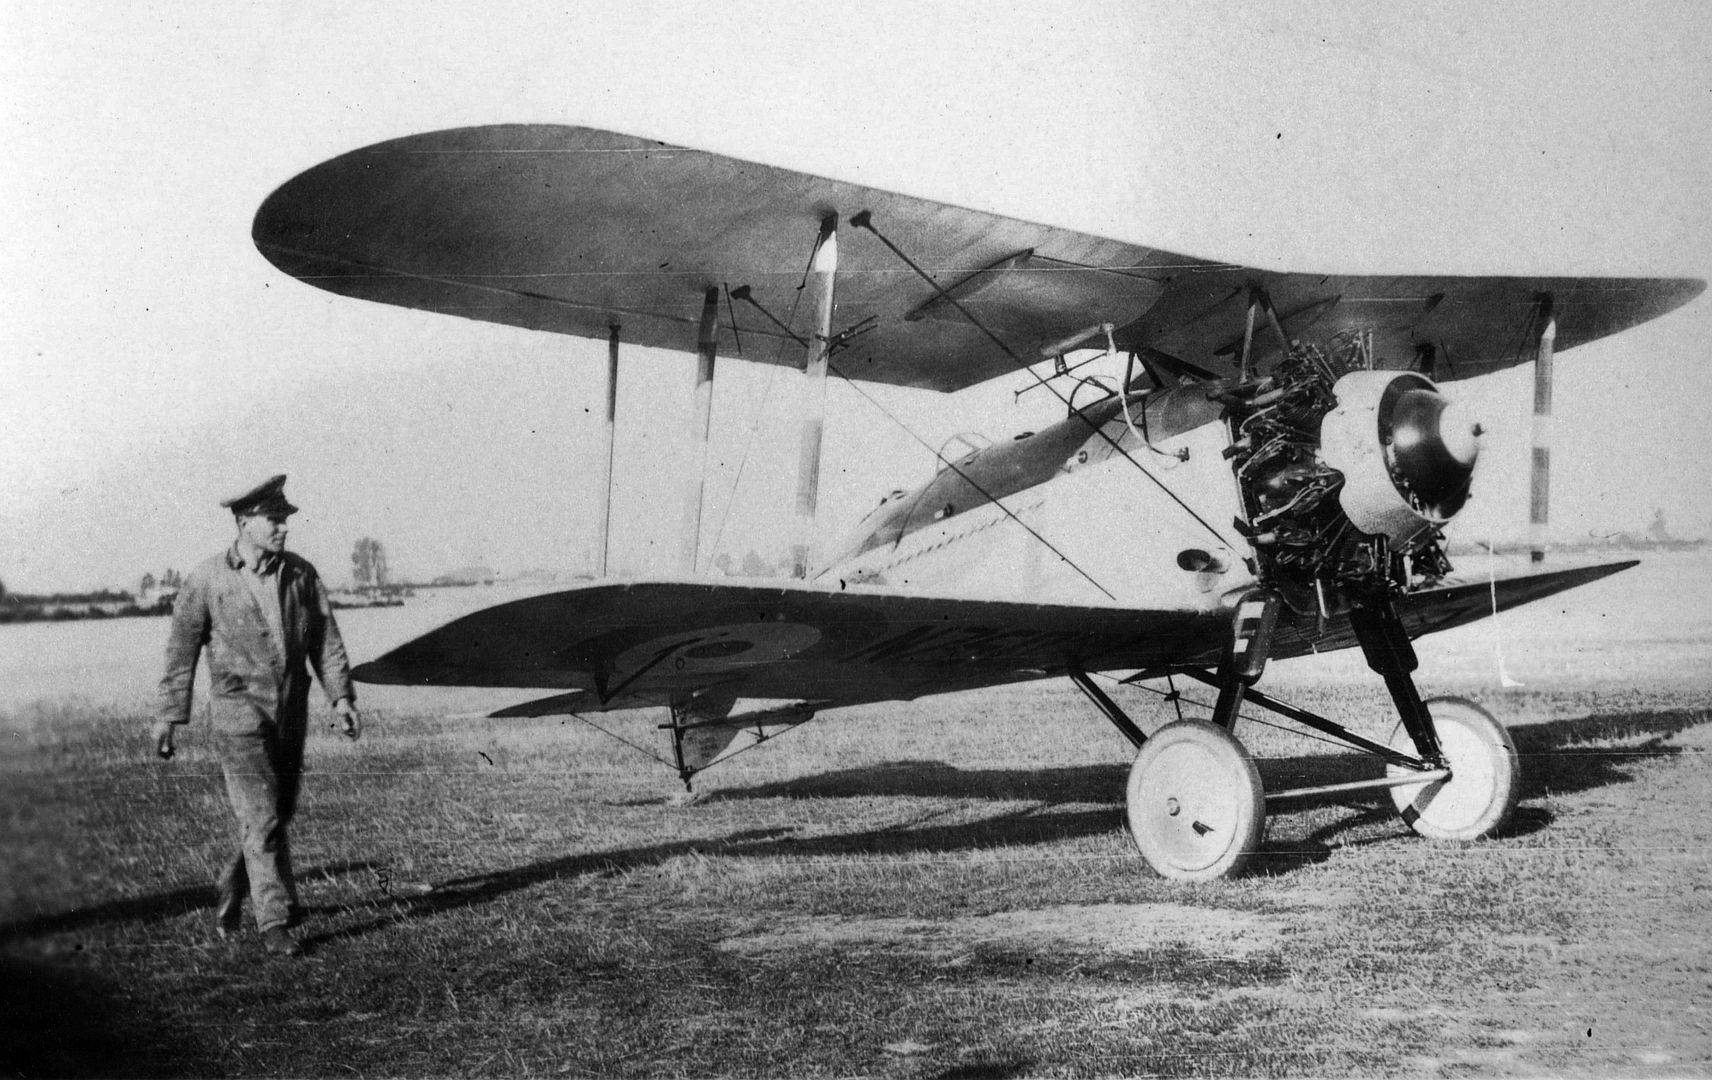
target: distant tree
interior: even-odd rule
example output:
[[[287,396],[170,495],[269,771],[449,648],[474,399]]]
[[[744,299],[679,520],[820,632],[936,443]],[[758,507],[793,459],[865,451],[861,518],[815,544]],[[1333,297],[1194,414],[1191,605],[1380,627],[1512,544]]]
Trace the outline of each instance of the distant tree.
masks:
[[[159,582],[160,588],[168,590],[177,590],[182,587],[183,582],[182,575],[174,569],[168,568],[163,574]]]
[[[152,573],[146,572],[141,579],[138,592],[139,596],[146,596],[154,590],[157,584],[157,580]]]
[[[357,541],[352,553],[353,577],[359,589],[383,588],[388,584],[389,576],[384,546],[377,540],[365,536]]]
[[[771,569],[753,549],[747,551],[741,562],[740,569],[742,576],[749,577],[765,577],[771,575]]]
[[[722,575],[729,576],[732,574],[732,556],[727,552],[719,555],[714,561],[714,566]]]
[[[7,595],[5,586],[2,580],[0,582],[0,601],[3,601]]]

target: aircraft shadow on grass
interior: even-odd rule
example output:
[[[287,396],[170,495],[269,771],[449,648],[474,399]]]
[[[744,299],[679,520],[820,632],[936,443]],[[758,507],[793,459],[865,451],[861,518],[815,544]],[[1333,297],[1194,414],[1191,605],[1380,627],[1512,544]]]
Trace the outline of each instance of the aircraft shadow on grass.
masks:
[[[1682,732],[1712,722],[1712,713],[1690,710],[1665,710],[1648,712],[1599,714],[1517,726],[1510,730],[1521,764],[1519,805],[1499,836],[1522,837],[1548,827],[1555,818],[1548,807],[1528,804],[1549,795],[1560,796],[1633,782],[1635,764],[1680,755],[1682,748],[1667,741]],[[1275,819],[1321,806],[1340,805],[1353,812],[1299,836],[1270,842],[1253,865],[1259,873],[1279,874],[1325,860],[1336,847],[1360,846],[1387,841],[1394,833],[1372,834],[1373,827],[1394,821],[1397,832],[1406,831],[1385,791],[1299,800],[1269,814]],[[1372,757],[1341,753],[1260,762],[1260,768],[1267,790],[1337,783],[1355,776],[1380,776],[1383,767]]]
[[[1032,802],[1054,805],[1120,802],[1128,765],[1107,764],[1031,769],[961,769],[940,761],[896,761],[743,788],[714,791],[703,798],[706,803],[754,799],[814,799],[902,796]],[[1712,722],[1712,712],[1679,709],[1647,712],[1596,714],[1514,727],[1510,732],[1523,762],[1521,798],[1525,801],[1549,793],[1573,793],[1633,780],[1628,765],[1682,752],[1667,740],[1686,730]],[[1327,785],[1383,773],[1379,759],[1344,749],[1340,743],[1334,752],[1256,760],[1266,791]],[[1348,795],[1288,803],[1290,808],[1348,802]],[[1384,800],[1383,792],[1366,796]]]
[[[940,852],[1049,843],[1105,834],[1122,827],[1119,808],[1126,769],[1119,764],[1008,770],[962,770],[939,762],[894,762],[710,794],[708,802],[785,798],[851,798],[893,795],[1023,802],[1027,804],[973,821],[937,825],[908,823],[840,835],[803,838],[786,829],[745,830],[720,837],[573,855],[442,881],[418,896],[383,892],[383,900],[314,909],[320,915],[374,913],[359,923],[305,941],[311,947],[331,940],[361,936],[397,922],[481,904],[553,879],[625,873],[686,855],[764,857]],[[1599,714],[1517,727],[1512,733],[1524,763],[1522,802],[1631,782],[1635,764],[1681,753],[1668,739],[1712,720],[1706,711],[1669,710],[1643,713]],[[1280,823],[1314,806],[1345,806],[1353,812],[1307,833],[1270,843],[1255,865],[1260,874],[1279,874],[1326,859],[1335,847],[1380,842],[1396,834],[1362,835],[1395,816],[1383,792],[1286,803],[1271,816]],[[124,922],[169,919],[213,904],[213,888],[200,884],[0,925],[0,943]],[[1331,754],[1265,759],[1259,765],[1268,790],[1348,781],[1354,754]],[[1527,835],[1553,820],[1545,807],[1522,805],[1505,835]],[[360,860],[304,870],[302,879],[366,872],[379,876],[381,861]]]
[[[789,781],[710,793],[707,802],[780,798],[848,798],[907,795],[959,799],[978,798],[1029,803],[977,821],[935,826],[902,825],[834,836],[801,838],[784,829],[750,830],[723,837],[576,855],[442,882],[426,895],[394,898],[391,912],[313,940],[308,945],[366,934],[398,921],[468,907],[557,878],[624,873],[688,854],[760,857],[939,852],[1046,843],[1104,834],[1122,826],[1119,807],[1126,768],[1116,764],[1021,770],[963,770],[938,762],[905,761],[831,772]],[[1632,764],[1681,752],[1666,741],[1682,731],[1712,722],[1712,715],[1687,709],[1644,713],[1602,714],[1518,727],[1513,734],[1524,763],[1523,801],[1633,781]],[[1277,816],[1286,817],[1314,806],[1344,805],[1354,812],[1308,833],[1270,845],[1256,862],[1257,873],[1277,875],[1326,859],[1335,847],[1381,842],[1406,831],[1383,793],[1370,793],[1360,801],[1335,797],[1287,804]],[[1334,783],[1351,778],[1351,754],[1266,759],[1259,764],[1268,788]],[[1526,835],[1551,823],[1545,808],[1523,806],[1505,835]],[[1390,820],[1396,829],[1380,835],[1339,840]],[[1642,742],[1619,746],[1597,744],[1638,739]],[[1085,810],[1053,809],[1093,803]]]
[[[467,908],[552,880],[585,876],[612,876],[653,866],[686,855],[753,858],[940,852],[1032,844],[1107,833],[1119,824],[1114,809],[1043,813],[1040,805],[1030,805],[971,822],[943,825],[900,825],[839,835],[803,838],[787,828],[744,830],[725,836],[566,856],[512,868],[437,882],[426,895],[391,895],[376,917],[302,942],[309,949],[329,941],[362,936],[403,920]],[[377,904],[351,904],[347,911],[376,911]]]

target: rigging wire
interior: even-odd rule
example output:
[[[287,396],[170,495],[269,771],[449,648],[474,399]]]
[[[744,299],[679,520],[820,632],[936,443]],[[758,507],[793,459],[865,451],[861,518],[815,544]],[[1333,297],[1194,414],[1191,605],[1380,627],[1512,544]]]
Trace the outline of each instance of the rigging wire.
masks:
[[[1109,599],[1117,602],[1118,598],[1073,560],[986,490],[955,463],[941,457],[947,467],[966,482],[989,503],[999,509],[1079,574]],[[865,391],[852,379],[829,361],[828,368],[913,439],[938,457],[938,452],[917,433]]]
[[[740,329],[738,325],[732,300],[732,293],[728,282],[721,282],[725,297],[728,315],[736,347],[736,355],[740,360],[743,356],[743,350]]]
[[[954,463],[944,458],[917,433],[865,391],[828,359],[827,369],[842,379],[880,412],[926,449],[934,452],[936,457],[979,493],[987,502],[997,507],[1026,530],[1109,599],[1116,601],[1117,597],[1043,536],[987,491]],[[744,289],[740,288],[745,300],[786,333],[792,333],[788,324],[774,316]],[[794,302],[791,314],[793,319],[797,306]],[[798,298],[800,303],[802,285],[799,285]],[[806,285],[806,271],[803,279]]]
[[[1214,706],[1191,697],[1187,697],[1175,690],[1167,692],[1140,682],[1130,682],[1102,672],[1090,672],[1092,676],[1105,679],[1116,685],[1133,687],[1159,696],[1167,701],[1179,703],[1178,712],[1181,720],[1181,702],[1206,710],[1209,714],[1214,711]],[[1327,744],[1347,751],[1353,748],[1351,744],[1296,727],[1285,725],[1239,710],[1238,717],[1246,721]]]
[[[710,769],[715,765],[722,764],[794,731],[810,722],[815,717],[812,713],[808,718],[780,726],[780,730],[769,734],[764,732],[761,725],[752,726],[732,724],[740,731],[753,736],[755,741],[736,750],[728,752],[714,758],[693,772],[697,775]]]
[[[1104,428],[1073,408],[1071,402],[1047,379],[1041,376],[1009,346],[896,245],[872,224],[871,212],[865,210],[850,218],[851,225],[867,230],[936,291],[939,298],[950,304],[967,320],[1003,351],[1021,371],[1035,379],[1038,384],[1045,387],[1064,404],[1071,414],[1080,418],[1098,436],[1225,546],[1235,548],[1233,544],[1106,432]]]
[[[563,714],[579,721],[606,736],[669,768],[675,769],[676,765],[657,754],[596,723],[579,713],[572,712]]]
[[[716,550],[736,498],[736,492],[759,427],[759,418],[764,410],[776,380],[778,361],[786,344],[781,340],[776,347],[774,369],[770,374],[750,429],[725,508],[709,549],[710,553]],[[751,297],[748,285],[739,286],[739,291],[748,302],[805,348],[809,343],[789,329],[800,307],[820,242],[818,236],[816,242],[812,244],[795,292],[792,305],[786,321],[782,323]],[[723,283],[725,288],[727,307],[738,349],[738,358],[742,356],[740,339],[732,300],[733,292],[727,283]],[[820,236],[825,236],[824,227]]]
[[[783,353],[785,342],[777,341],[775,348],[775,357],[751,424],[723,512],[709,548],[710,557],[717,549],[737,496],[738,488],[759,429],[760,418],[764,412],[777,379],[778,370],[781,365],[778,359]],[[737,334],[737,322],[732,304],[732,291],[727,284],[725,291],[729,315],[735,338]],[[799,308],[804,288],[800,282],[788,318],[793,321]],[[741,340],[738,336],[738,358],[742,359]],[[771,318],[771,314],[756,306]],[[803,279],[806,283],[807,270]],[[785,330],[790,332],[787,324]]]
[[[721,764],[793,731],[810,721],[804,719],[782,726],[781,730],[771,733],[763,733],[759,726],[752,728],[746,725],[732,725],[755,737],[755,742],[713,759],[694,772],[698,774],[717,764]],[[660,755],[596,723],[579,713],[561,714],[579,721],[601,734],[618,742],[662,765],[675,770],[678,766]]]

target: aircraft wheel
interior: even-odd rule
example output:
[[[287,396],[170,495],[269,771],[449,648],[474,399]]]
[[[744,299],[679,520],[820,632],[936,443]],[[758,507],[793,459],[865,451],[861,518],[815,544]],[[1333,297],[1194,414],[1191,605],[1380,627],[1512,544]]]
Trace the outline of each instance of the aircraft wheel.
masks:
[[[1144,742],[1130,771],[1126,792],[1128,826],[1135,844],[1153,869],[1165,878],[1184,881],[1206,881],[1238,873],[1259,845],[1264,825],[1264,797],[1258,772],[1243,745],[1224,728],[1202,721],[1178,721],[1162,727]]]
[[[1426,701],[1452,776],[1447,780],[1423,785],[1391,788],[1391,797],[1404,820],[1416,833],[1432,839],[1468,841],[1488,836],[1508,821],[1519,797],[1519,757],[1505,727],[1482,708],[1462,698],[1446,697]],[[1416,746],[1400,722],[1390,738],[1392,747],[1415,754]],[[1412,770],[1388,765],[1388,776],[1408,775]]]

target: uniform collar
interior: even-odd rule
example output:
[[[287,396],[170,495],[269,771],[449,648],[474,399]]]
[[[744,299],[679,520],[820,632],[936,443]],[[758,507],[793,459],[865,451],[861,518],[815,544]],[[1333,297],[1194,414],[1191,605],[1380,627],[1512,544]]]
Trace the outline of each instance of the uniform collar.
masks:
[[[253,571],[263,577],[274,573],[284,560],[281,555],[258,550]],[[236,570],[245,568],[248,564],[244,552],[244,545],[236,540],[225,556],[229,568]]]

